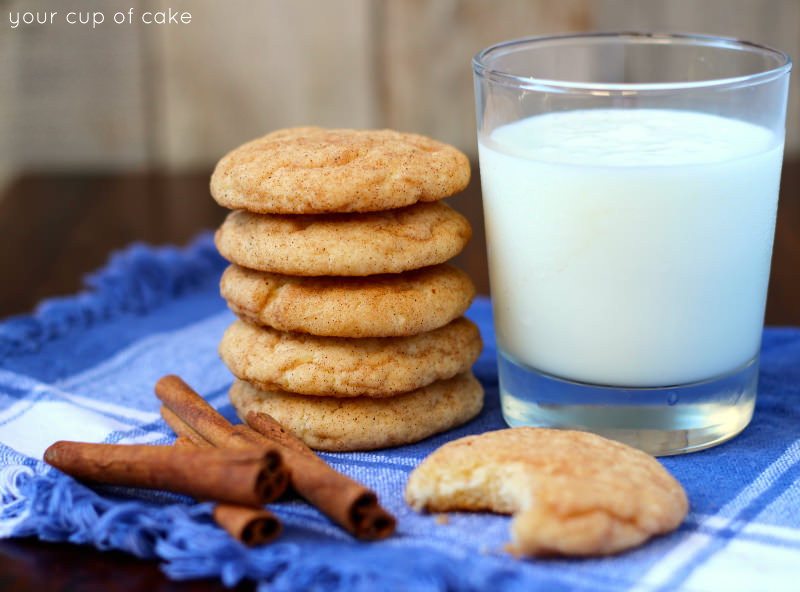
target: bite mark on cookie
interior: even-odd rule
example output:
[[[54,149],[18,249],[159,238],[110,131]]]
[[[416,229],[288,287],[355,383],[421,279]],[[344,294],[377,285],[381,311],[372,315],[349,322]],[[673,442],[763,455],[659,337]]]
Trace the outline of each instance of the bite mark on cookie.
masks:
[[[682,487],[654,457],[626,445],[584,432],[538,428],[511,428],[453,441],[436,450],[411,473],[405,493],[407,503],[417,511],[488,511],[514,515],[511,527],[512,541],[507,548],[514,554],[534,556],[559,555],[589,556],[614,554],[639,545],[651,538],[676,529],[688,513],[688,500]]]

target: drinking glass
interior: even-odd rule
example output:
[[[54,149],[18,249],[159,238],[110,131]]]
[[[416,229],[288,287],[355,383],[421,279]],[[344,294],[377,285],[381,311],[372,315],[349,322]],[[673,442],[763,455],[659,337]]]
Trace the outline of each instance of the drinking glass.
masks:
[[[696,450],[726,441],[746,427],[753,413],[783,150],[790,58],[778,50],[738,40],[680,34],[602,33],[513,40],[483,50],[473,59],[480,166],[503,417],[510,426],[531,425],[589,430],[662,456]]]

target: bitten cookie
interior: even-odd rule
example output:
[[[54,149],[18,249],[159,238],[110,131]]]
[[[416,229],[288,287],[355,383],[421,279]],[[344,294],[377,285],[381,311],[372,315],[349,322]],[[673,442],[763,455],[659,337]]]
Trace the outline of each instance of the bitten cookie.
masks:
[[[616,553],[643,543],[651,537],[677,528],[688,512],[688,501],[683,488],[652,456],[626,445],[585,432],[522,427],[501,430],[455,440],[436,450],[413,471],[406,486],[405,500],[416,511],[484,510],[513,514],[511,552],[527,555],[604,555]]]
[[[468,370],[477,359],[482,348],[482,341],[477,326],[466,318],[460,317],[447,325],[432,331],[408,337],[371,338],[355,339],[315,336],[277,331],[269,328],[254,326],[240,320],[235,321],[225,332],[219,346],[219,355],[234,375],[264,390],[282,390],[309,395],[348,397],[386,397],[420,388],[437,380],[445,379]]]
[[[387,273],[397,273],[442,263],[459,254],[471,237],[471,227],[465,218],[443,202],[427,203],[396,210],[362,214],[343,214],[292,216],[255,214],[244,211],[231,212],[214,236],[219,253],[228,260],[246,268],[296,276],[363,276]]]
[[[333,336],[355,338],[374,337],[409,336],[435,329],[445,325],[464,313],[474,298],[476,288],[464,272],[447,263],[399,274],[388,274],[365,277],[298,277],[251,270],[233,264],[223,273],[220,286],[222,296],[237,315],[251,323],[271,327],[278,330],[306,333],[319,336]]]
[[[339,212],[365,212],[399,208],[419,202],[435,201],[463,190],[471,177],[468,158],[456,148],[420,135],[389,130],[326,129],[314,127],[303,127],[275,131],[232,150],[219,161],[211,177],[210,188],[212,196],[223,207],[262,213],[285,214],[309,214]]]
[[[379,399],[362,397],[347,399],[328,397],[311,397],[279,391],[262,391],[243,381],[236,380],[230,390],[230,399],[240,418],[245,418],[250,410],[268,413],[285,428],[314,449],[329,451],[345,451],[370,450],[412,443],[463,424],[477,415],[483,406],[483,388],[470,371],[447,380],[439,381],[417,390],[387,399]]]

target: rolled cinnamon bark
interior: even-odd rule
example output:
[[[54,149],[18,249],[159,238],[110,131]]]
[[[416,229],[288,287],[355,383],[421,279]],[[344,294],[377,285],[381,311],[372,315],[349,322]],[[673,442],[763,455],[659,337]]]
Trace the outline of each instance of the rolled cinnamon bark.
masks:
[[[215,409],[209,404],[178,376],[174,375],[169,375],[161,378],[155,385],[155,393],[165,406],[176,415],[195,432],[214,445],[220,447],[226,447],[228,439],[232,436],[233,426]]]
[[[286,430],[280,423],[267,413],[251,411],[247,413],[246,424],[256,431],[273,441],[297,452],[319,458],[316,453],[301,440]]]
[[[265,544],[272,541],[279,536],[282,529],[280,521],[273,513],[266,509],[260,509],[237,505],[222,503],[216,505],[213,511],[213,517],[217,524],[227,532],[235,539],[248,546]],[[199,447],[209,448],[213,446],[203,439],[201,444],[196,443],[186,435],[179,435],[173,445],[177,448],[192,449]],[[182,420],[174,416],[178,429],[182,428],[177,423],[183,424]]]
[[[167,424],[176,434],[180,438],[186,438],[198,446],[203,447],[210,447],[212,444],[185,422],[165,405],[161,405],[160,410],[160,414],[162,418]]]
[[[178,435],[173,445],[174,447],[179,448],[213,448],[213,445],[204,440],[196,442],[189,437],[184,435]]]
[[[80,480],[103,484],[163,490],[188,495],[196,498],[259,507],[279,497],[286,488],[288,473],[280,455],[273,451],[201,449],[177,449],[170,446],[101,444],[60,441],[52,445],[45,451],[44,460],[51,465]]]
[[[272,449],[278,446],[290,470],[290,480],[294,490],[332,520],[357,537],[363,539],[383,539],[394,531],[396,524],[395,518],[378,504],[377,496],[365,486],[334,470],[302,442],[278,426],[273,418],[255,418],[253,422],[268,434],[263,434],[244,424],[233,426],[179,377],[172,375],[161,378],[155,385],[156,396],[181,420],[187,424],[202,437],[218,447]]]
[[[228,504],[216,504],[213,513],[214,520],[235,539],[248,546],[252,546],[269,543],[278,537],[282,529],[280,522],[273,513],[265,509],[255,509],[247,507]]]
[[[256,444],[270,441],[270,436],[280,439],[279,443],[285,447],[283,453],[291,473],[291,482],[296,491],[326,515],[355,536],[362,539],[381,539],[393,534],[396,524],[395,518],[379,505],[376,494],[365,486],[334,470],[301,441],[285,430],[268,414],[250,411],[246,418],[248,426],[236,426],[244,438]]]

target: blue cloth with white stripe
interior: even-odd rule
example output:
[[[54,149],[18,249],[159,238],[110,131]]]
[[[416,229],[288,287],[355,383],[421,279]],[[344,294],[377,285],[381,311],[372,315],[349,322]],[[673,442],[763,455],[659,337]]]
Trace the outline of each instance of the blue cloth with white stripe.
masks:
[[[687,590],[797,590],[800,573],[800,328],[769,328],[764,332],[759,395],[753,423],[735,440],[707,451],[660,460],[686,488],[692,509],[679,530],[620,556],[595,559],[513,559],[504,552],[510,518],[485,514],[454,513],[445,525],[410,510],[401,497],[408,474],[428,453],[452,438],[504,427],[497,400],[495,354],[489,301],[478,299],[467,314],[480,325],[487,346],[474,370],[486,388],[486,405],[479,417],[458,429],[409,446],[366,453],[322,454],[332,466],[375,489],[384,506],[398,518],[397,534],[378,543],[357,542],[300,499],[270,505],[285,526],[282,536],[271,545],[248,549],[235,542],[212,522],[209,504],[197,504],[177,495],[120,488],[89,488],[45,465],[40,459],[46,446],[59,439],[123,443],[170,443],[174,436],[160,418],[152,386],[163,374],[177,373],[232,420],[235,416],[226,396],[232,377],[216,353],[224,329],[235,319],[218,293],[218,278],[225,265],[207,235],[185,249],[134,246],[114,256],[106,268],[87,278],[89,289],[80,295],[44,302],[33,315],[0,321],[0,537],[35,536],[48,541],[69,541],[159,560],[170,578],[218,577],[229,586],[246,577],[257,581],[260,590]]]

